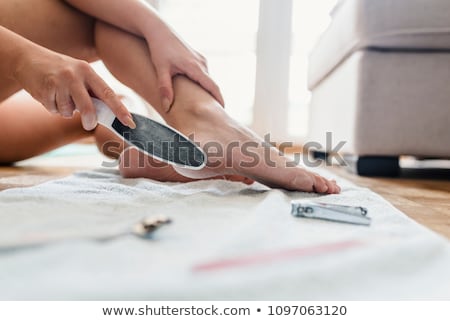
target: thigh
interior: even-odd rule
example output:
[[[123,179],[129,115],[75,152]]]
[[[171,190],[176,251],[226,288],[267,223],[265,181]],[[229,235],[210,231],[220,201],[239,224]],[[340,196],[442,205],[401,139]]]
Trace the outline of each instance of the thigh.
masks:
[[[2,0],[0,3],[0,25],[1,25],[34,42],[57,52],[88,61],[95,61],[97,58],[95,47],[94,34],[95,19],[87,15],[68,5],[63,0]],[[3,78],[0,74],[0,101],[5,99],[21,88],[12,80]]]
[[[25,92],[21,91],[0,103],[0,120],[1,124],[0,147],[0,164],[14,162],[32,157],[82,138],[91,136],[94,132],[87,132],[83,130],[78,112],[73,119],[64,119],[57,115],[52,115],[41,105]]]
[[[15,32],[32,41],[55,51],[81,59],[90,60],[95,57],[94,32],[95,19],[85,14],[70,6],[61,0],[2,0],[0,3],[0,25],[1,25]]]

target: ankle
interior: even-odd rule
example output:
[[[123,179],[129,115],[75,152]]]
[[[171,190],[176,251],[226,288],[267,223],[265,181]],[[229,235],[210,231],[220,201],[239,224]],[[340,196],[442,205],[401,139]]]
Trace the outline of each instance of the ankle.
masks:
[[[219,103],[212,99],[205,100],[196,98],[196,97],[175,100],[169,112],[164,117],[167,122],[176,128],[178,126],[185,127],[187,122],[191,122],[195,120],[196,124],[205,120],[211,122],[218,118],[224,118],[226,115]]]
[[[189,79],[184,76],[177,75],[173,79],[173,86],[175,94],[174,101],[172,108],[177,107],[177,105],[182,106],[183,110],[189,111],[191,113],[196,114],[200,114],[207,109],[213,107],[213,105],[220,106],[220,104],[203,88],[198,84]]]

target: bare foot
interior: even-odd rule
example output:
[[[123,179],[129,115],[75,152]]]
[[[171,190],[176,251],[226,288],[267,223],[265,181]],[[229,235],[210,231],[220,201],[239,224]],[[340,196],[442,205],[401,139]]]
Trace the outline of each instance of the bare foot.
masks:
[[[196,171],[177,168],[167,165],[162,167],[160,163],[140,153],[135,149],[127,150],[122,154],[120,166],[121,174],[125,177],[147,177],[162,181],[172,181],[185,182],[195,179],[218,178],[224,177],[228,179],[250,183],[255,180],[271,187],[283,188],[289,190],[324,193],[339,193],[340,189],[335,182],[328,180],[301,167],[292,166],[291,160],[281,154],[276,148],[266,146],[261,138],[228,116],[218,103],[212,100],[210,96],[196,85],[182,77],[176,77],[174,81],[176,95],[174,103],[169,113],[163,116],[168,124],[188,136],[192,135],[208,155],[208,162],[206,167],[200,171]],[[195,101],[191,101],[189,97],[195,97]]]
[[[138,177],[148,178],[159,181],[168,182],[179,182],[183,183],[190,182],[202,179],[222,179],[231,181],[242,182],[246,184],[252,184],[255,180],[238,175],[220,175],[216,174],[201,178],[199,178],[184,176],[176,171],[173,166],[159,161],[141,153],[138,149],[132,147],[125,150],[120,156],[120,171],[123,177],[128,178],[140,178]]]

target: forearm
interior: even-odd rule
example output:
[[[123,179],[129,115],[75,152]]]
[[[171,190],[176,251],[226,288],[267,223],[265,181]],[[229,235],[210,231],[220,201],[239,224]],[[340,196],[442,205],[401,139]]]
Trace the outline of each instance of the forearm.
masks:
[[[142,0],[63,0],[66,2],[85,13],[96,18],[134,34],[140,36],[147,38],[150,38],[158,33],[158,31],[167,27],[158,14],[148,3]]]
[[[0,74],[7,77],[11,79],[15,79],[15,73],[18,67],[20,60],[26,52],[30,50],[37,45],[17,34],[1,26],[0,27],[0,43],[2,44],[0,47]]]

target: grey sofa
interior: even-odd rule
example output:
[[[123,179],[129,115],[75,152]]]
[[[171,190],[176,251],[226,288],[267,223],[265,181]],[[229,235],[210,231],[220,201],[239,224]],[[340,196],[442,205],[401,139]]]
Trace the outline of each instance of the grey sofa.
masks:
[[[398,173],[398,159],[401,154],[429,158],[450,158],[450,0],[342,0],[333,11],[331,25],[321,38],[310,57],[308,84],[312,94],[310,117],[309,140],[319,142],[325,147],[326,132],[331,132],[334,141],[346,141],[343,152],[355,171],[362,175],[394,175]]]

